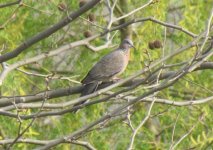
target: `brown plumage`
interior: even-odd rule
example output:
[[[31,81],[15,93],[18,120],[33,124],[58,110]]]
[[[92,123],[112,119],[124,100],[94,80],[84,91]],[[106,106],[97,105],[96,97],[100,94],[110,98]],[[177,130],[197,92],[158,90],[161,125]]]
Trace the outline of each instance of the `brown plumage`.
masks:
[[[126,68],[128,64],[130,53],[130,48],[134,47],[132,41],[129,39],[124,39],[122,43],[120,44],[119,48],[116,49],[105,56],[96,63],[88,73],[84,79],[82,80],[82,84],[86,85],[85,86],[84,89],[81,94],[81,96],[87,95],[95,91],[100,83],[103,82],[111,81],[117,76],[121,74]],[[84,102],[80,102],[74,105],[75,106],[79,105],[84,103],[85,101]]]

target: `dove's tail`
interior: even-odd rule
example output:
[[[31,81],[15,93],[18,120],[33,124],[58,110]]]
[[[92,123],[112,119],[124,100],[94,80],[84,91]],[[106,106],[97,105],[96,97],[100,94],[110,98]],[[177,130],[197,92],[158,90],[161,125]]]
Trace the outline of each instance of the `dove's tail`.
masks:
[[[81,93],[81,96],[79,97],[82,97],[86,95],[88,95],[96,91],[98,87],[98,82],[91,82],[93,83],[86,84],[83,89]],[[79,102],[72,106],[74,107],[79,106],[85,103],[87,100]],[[74,111],[75,112],[76,112],[81,108],[79,108]]]

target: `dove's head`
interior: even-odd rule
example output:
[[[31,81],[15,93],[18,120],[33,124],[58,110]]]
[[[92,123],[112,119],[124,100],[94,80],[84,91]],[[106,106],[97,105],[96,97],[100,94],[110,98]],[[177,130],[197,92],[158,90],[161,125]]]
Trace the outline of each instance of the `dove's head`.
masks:
[[[129,39],[127,38],[123,40],[120,46],[120,48],[124,49],[135,48],[132,41]]]

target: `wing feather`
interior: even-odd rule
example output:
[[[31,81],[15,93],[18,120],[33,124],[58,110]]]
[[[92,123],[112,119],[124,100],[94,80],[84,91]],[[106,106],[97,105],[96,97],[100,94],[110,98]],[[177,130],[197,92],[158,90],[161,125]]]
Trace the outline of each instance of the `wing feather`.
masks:
[[[82,83],[86,84],[95,81],[99,81],[108,80],[117,74],[118,74],[123,71],[126,66],[125,59],[125,55],[122,51],[116,50],[118,51],[114,51],[105,56],[98,62],[97,62],[89,72],[86,77],[82,80]]]

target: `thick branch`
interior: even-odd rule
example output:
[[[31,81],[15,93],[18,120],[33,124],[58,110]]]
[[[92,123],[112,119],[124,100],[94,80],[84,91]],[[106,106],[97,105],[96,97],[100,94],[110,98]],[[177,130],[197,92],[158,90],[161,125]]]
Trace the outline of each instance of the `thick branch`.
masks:
[[[5,4],[0,4],[0,8],[2,8],[14,5],[18,4],[23,0],[18,0],[14,2],[10,2]]]
[[[83,87],[84,86],[77,86],[75,87],[71,87],[58,89],[49,91],[45,91],[37,94],[35,95],[21,96],[17,96],[13,98],[11,97],[6,98],[6,97],[1,99],[0,102],[0,106],[4,106],[11,105],[14,101],[16,104],[21,103],[26,103],[40,101],[44,99],[45,93],[48,99],[49,99],[65,96],[66,96],[79,93],[82,91]]]
[[[50,142],[52,141],[50,140],[43,140],[29,139],[25,139],[19,138],[21,139],[18,139],[16,143],[25,143],[37,145],[44,145],[49,143]],[[90,143],[82,141],[64,141],[64,143],[71,143],[77,145],[79,145],[86,148],[90,150],[96,150]],[[10,144],[15,140],[13,139],[6,139],[4,140],[0,140],[0,145],[5,145]]]
[[[97,3],[101,1],[102,0],[94,0],[90,2],[89,2],[82,7],[78,10],[73,13],[70,14],[65,18],[59,22],[47,29],[39,33],[28,40],[27,40],[19,46],[14,50],[11,52],[4,54],[0,56],[0,63],[1,63],[8,60],[13,58],[17,56],[23,51],[25,50],[32,45],[45,38],[56,32],[58,30],[65,26],[76,19],[77,18],[84,13],[95,6]]]
[[[151,21],[156,23],[167,27],[176,29],[185,33],[194,38],[198,36],[197,35],[183,28],[183,27],[172,24],[167,23],[156,19],[152,17],[149,17],[140,19],[134,19],[120,25],[113,28],[108,31],[105,32],[111,32],[125,27],[135,23],[147,21]],[[105,34],[104,32],[103,34]]]
[[[14,108],[14,107],[13,103],[14,101],[19,109],[23,108],[25,107],[21,104],[20,104],[20,108],[19,106],[18,103],[28,103],[33,102],[40,101],[44,99],[44,95],[46,94],[49,100],[50,99],[56,98],[60,97],[67,96],[75,94],[81,93],[84,87],[82,86],[77,86],[75,87],[70,87],[52,90],[50,91],[44,91],[34,95],[20,96],[18,96],[4,97],[0,99],[0,107],[11,105],[8,109]],[[147,84],[151,82],[156,79],[157,75],[152,75],[154,76],[150,77],[149,81],[145,80],[147,78],[135,79],[131,80],[120,86],[128,87],[132,86],[138,83],[143,84]],[[195,70],[213,69],[213,62],[206,62],[202,64]],[[162,73],[159,79],[162,80],[167,78],[175,73],[174,71],[167,71],[169,72]],[[57,108],[64,107],[64,105],[62,106],[59,105],[61,104],[57,104],[57,106],[53,104],[52,106],[47,104],[45,104],[44,108]],[[103,83],[100,87],[99,89],[101,89],[114,83],[112,82],[108,82],[110,83]],[[37,105],[32,106],[32,108],[35,108],[39,107],[39,103],[37,107]],[[25,105],[29,107],[31,106],[27,105]]]

